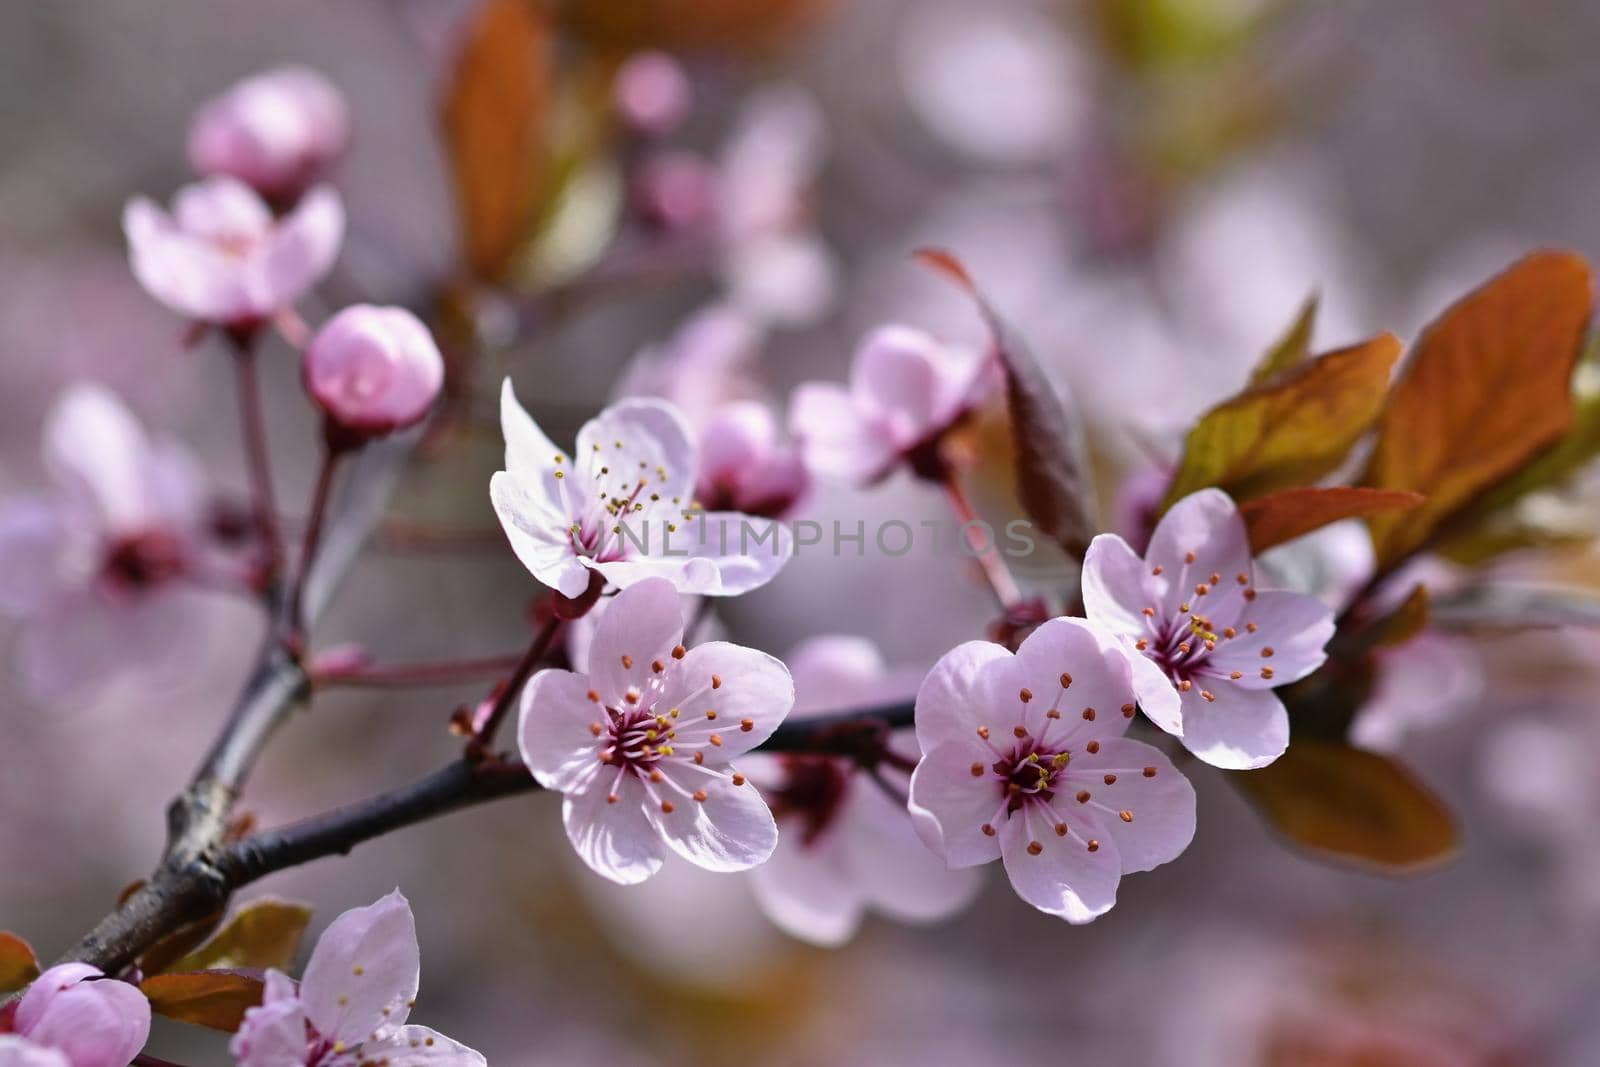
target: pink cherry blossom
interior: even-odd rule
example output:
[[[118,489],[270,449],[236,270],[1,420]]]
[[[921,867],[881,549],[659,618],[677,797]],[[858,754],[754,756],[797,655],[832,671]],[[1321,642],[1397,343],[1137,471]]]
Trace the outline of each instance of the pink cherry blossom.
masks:
[[[585,593],[595,573],[621,589],[650,577],[668,577],[682,592],[733,596],[766,584],[788,560],[790,540],[787,530],[769,520],[736,512],[702,510],[694,496],[699,464],[690,429],[672,404],[640,398],[615,403],[580,429],[574,454],[559,451],[518,402],[508,380],[502,392],[502,426],[506,441],[506,468],[491,479],[491,500],[515,552],[537,579],[571,598]]]
[[[1222,491],[1208,488],[1178,501],[1158,523],[1143,559],[1115,534],[1100,534],[1090,545],[1083,565],[1083,595],[1089,619],[1116,633],[1129,651],[1140,708],[1162,729],[1180,738],[1192,753],[1212,765],[1232,769],[1261,767],[1275,760],[1288,746],[1288,714],[1272,689],[1308,676],[1325,661],[1324,647],[1335,632],[1331,610],[1316,598],[1286,591],[1257,589],[1245,525],[1234,502]]]
[[[267,970],[262,1005],[250,1009],[229,1047],[240,1067],[355,1067],[359,1064],[385,1063],[392,1067],[467,1067],[486,1064],[483,1055],[427,1027],[406,1024],[419,988],[420,956],[413,913],[398,889],[369,906],[348,910],[333,921],[316,944],[298,987],[282,971]]]
[[[426,415],[444,383],[444,361],[429,331],[416,316],[403,308],[356,305],[339,312],[316,333],[306,350],[301,367],[306,388],[316,403],[338,427],[364,436],[384,434],[415,424]]]
[[[205,176],[225,175],[245,182],[269,199],[291,203],[330,167],[348,145],[349,125],[346,103],[338,89],[322,75],[305,67],[287,66],[248,77],[201,106],[191,123],[187,147],[189,160],[197,172]]]
[[[180,580],[192,573],[204,554],[204,503],[196,460],[174,442],[152,440],[118,399],[102,386],[84,383],[69,388],[47,414],[43,444],[45,465],[57,485],[51,492],[19,496],[0,503],[0,610],[24,623],[17,651],[25,681],[36,696],[48,700],[87,690],[126,668],[157,669],[188,653],[179,635],[187,628]]]
[[[910,781],[910,810],[921,834],[956,869],[1001,859],[1015,891],[1031,905],[1075,923],[1087,922],[1111,909],[1122,874],[1149,870],[1175,858],[1188,846],[1195,828],[1195,797],[1190,784],[1157,748],[1122,737],[1136,708],[1131,667],[1115,636],[1083,620],[1057,617],[1034,629],[1014,654],[991,642],[967,642],[946,654],[923,682],[916,701],[916,734],[924,754]]]
[[[840,757],[751,753],[744,768],[771,803],[781,832],[770,861],[750,872],[751,883],[763,912],[792,936],[821,945],[839,945],[851,938],[868,908],[904,922],[932,922],[954,914],[971,902],[981,884],[975,870],[951,870],[921,842],[902,803],[852,761]],[[895,678],[870,640],[826,635],[803,642],[787,659],[798,691],[794,719],[846,710],[909,695],[915,680]],[[920,753],[909,730],[889,741],[895,755],[912,763]],[[902,788],[906,778],[886,764],[877,769],[881,779]]]
[[[709,509],[739,512],[760,516],[781,517],[793,512],[810,488],[809,472],[795,448],[781,441],[775,417],[767,406],[757,401],[742,401],[723,406],[707,422],[700,430],[701,471],[697,483],[697,497]]]
[[[129,202],[122,216],[134,275],[152,296],[179,314],[201,321],[236,328],[251,327],[290,307],[328,272],[337,257],[346,219],[338,193],[327,185],[314,187],[290,213],[277,220],[255,190],[233,177],[215,176],[179,189],[170,215],[142,196]]]
[[[129,983],[106,978],[100,970],[83,962],[54,966],[37,978],[17,1004],[11,1025],[15,1038],[0,1037],[0,1065],[7,1067],[126,1067],[148,1040],[152,1010],[143,992]]]
[[[782,440],[775,416],[761,397],[763,390],[754,368],[763,330],[748,316],[729,306],[713,305],[691,316],[666,343],[644,348],[629,365],[616,392],[616,396],[658,396],[676,405],[696,431],[700,462],[695,494],[702,507],[776,518],[790,515],[808,495],[812,480],[795,445]]]
[[[791,398],[790,429],[802,442],[806,462],[816,474],[864,486],[887,476],[901,461],[910,460],[915,465],[926,460],[942,435],[984,401],[998,384],[993,360],[978,351],[945,345],[923,332],[907,326],[883,326],[869,335],[856,351],[849,386],[816,382],[801,385]]]
[[[668,53],[647,51],[630,56],[619,68],[613,84],[613,96],[618,112],[627,123],[640,132],[658,136],[672,131],[684,121],[692,107],[692,90],[689,79],[681,64]]]
[[[649,579],[622,591],[608,606],[589,645],[587,674],[547,669],[534,676],[522,696],[518,739],[522,757],[542,786],[563,793],[563,819],[569,839],[581,858],[597,873],[623,885],[643,881],[659,870],[668,849],[708,871],[739,871],[763,863],[772,853],[778,837],[772,813],[754,786],[730,762],[759,745],[777,728],[794,703],[793,681],[783,664],[767,654],[719,641],[685,649],[678,592],[669,580]]]

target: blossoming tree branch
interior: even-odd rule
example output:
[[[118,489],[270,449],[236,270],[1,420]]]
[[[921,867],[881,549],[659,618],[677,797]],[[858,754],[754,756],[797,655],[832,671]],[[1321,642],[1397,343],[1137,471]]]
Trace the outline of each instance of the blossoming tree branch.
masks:
[[[184,591],[251,597],[267,623],[260,655],[190,781],[175,784],[164,853],[47,969],[19,931],[0,941],[0,1067],[121,1067],[143,1061],[153,1013],[224,1031],[241,1066],[484,1063],[469,1045],[414,1023],[421,953],[404,887],[328,922],[297,979],[290,971],[310,909],[240,892],[272,874],[447,814],[523,793],[532,815],[554,819],[594,877],[634,886],[676,861],[749,881],[764,913],[791,936],[829,946],[848,941],[868,911],[904,923],[957,922],[996,860],[1016,895],[1047,917],[1086,924],[1115,906],[1122,877],[1157,870],[1189,848],[1199,815],[1193,777],[1225,775],[1291,844],[1326,859],[1397,871],[1446,860],[1455,845],[1454,817],[1408,769],[1352,741],[1373,690],[1425,629],[1519,622],[1474,615],[1485,603],[1559,612],[1535,590],[1513,598],[1485,561],[1536,538],[1518,505],[1578,473],[1600,447],[1600,406],[1581,387],[1593,293],[1589,266],[1566,251],[1536,251],[1461,298],[1409,347],[1387,333],[1333,352],[1312,352],[1312,304],[1229,398],[1191,426],[1179,454],[1118,496],[1116,529],[1104,521],[1074,403],[951,250],[909,251],[905,270],[933,270],[980,323],[987,343],[966,347],[899,324],[872,329],[852,354],[848,382],[804,383],[781,410],[749,359],[761,323],[803,320],[834,280],[804,207],[815,158],[815,113],[782,94],[762,99],[719,161],[717,211],[686,208],[681,183],[713,179],[641,163],[631,231],[563,281],[519,292],[511,263],[531,233],[494,198],[485,160],[513,160],[528,131],[478,124],[482,87],[539,40],[521,5],[488,4],[452,91],[449,132],[464,208],[464,272],[425,322],[416,309],[357,302],[312,324],[298,310],[337,267],[347,219],[331,177],[351,131],[346,102],[321,75],[293,67],[248,79],[198,110],[188,145],[198,177],[163,206],[135,197],[122,218],[134,278],[211,357],[231,361],[247,495],[221,496],[183,443],[142,425],[104,385],[68,387],[45,417],[42,453],[51,484],[0,509],[0,607],[20,621],[17,676],[40,701],[64,700],[183,657]],[[515,368],[498,389],[503,466],[482,489],[534,598],[534,624],[514,656],[442,650],[437,660],[398,664],[319,642],[318,616],[383,518],[385,497],[423,435],[470,416],[471,368],[494,348],[490,303],[513,297],[518,330],[535,331],[572,299],[593,299],[642,265],[723,277],[726,297],[632,363],[615,396],[568,440],[551,438],[533,413],[552,397],[547,378]],[[946,580],[985,584],[995,607],[966,621],[970,639],[917,666],[909,686],[865,636],[819,632],[792,650],[765,650],[717,637],[716,604],[769,584],[802,549],[814,481],[871,489],[897,473],[911,476],[961,529]],[[335,687],[425,688],[441,682],[482,685],[476,704],[438,715],[459,737],[459,754],[429,775],[281,826],[257,828],[245,809],[252,769],[294,711]],[[294,350],[308,401],[320,416],[321,466],[302,512],[279,498],[257,372]],[[614,110],[630,138],[667,139],[689,106],[684,76],[667,57],[647,53],[616,70]],[[1021,533],[1066,561],[1044,580],[1022,581],[970,489],[1012,479]],[[1365,523],[1364,553],[1338,554],[1312,535],[1347,519]],[[1003,411],[1009,465],[973,445],[972,426]]]

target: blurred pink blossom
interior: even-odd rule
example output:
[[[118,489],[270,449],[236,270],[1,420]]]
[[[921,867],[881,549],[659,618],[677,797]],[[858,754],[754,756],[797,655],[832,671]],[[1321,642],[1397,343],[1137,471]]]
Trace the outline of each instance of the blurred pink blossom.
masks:
[[[871,484],[888,475],[902,459],[917,465],[951,428],[987,398],[999,382],[993,360],[976,350],[944,344],[927,334],[908,326],[890,325],[871,332],[856,350],[849,386],[820,382],[803,383],[792,395],[789,419],[791,432],[801,441],[807,463],[816,474],[858,485]]]
[[[745,769],[771,802],[781,831],[770,861],[750,872],[751,884],[764,913],[791,935],[821,945],[839,945],[851,938],[868,908],[905,922],[931,922],[950,916],[970,903],[982,884],[974,870],[951,870],[918,838],[905,807],[851,760],[839,757],[751,753]],[[794,719],[858,708],[907,693],[906,681],[894,679],[872,642],[859,637],[825,636],[806,640],[786,658],[798,692]],[[892,742],[898,757],[914,761],[920,753],[909,731]],[[892,775],[885,763],[878,772]]]
[[[1332,612],[1316,598],[1286,591],[1257,591],[1245,525],[1232,499],[1219,490],[1206,489],[1179,500],[1158,523],[1142,560],[1117,534],[1097,535],[1086,554],[1083,569],[1083,595],[1089,619],[1114,631],[1130,652],[1139,704],[1149,718],[1206,763],[1232,769],[1259,767],[1274,761],[1287,747],[1290,727],[1284,705],[1270,690],[1309,675],[1326,659],[1324,648],[1334,631]]]
[[[1014,654],[991,642],[969,641],[943,656],[924,681],[916,700],[916,737],[925,754],[910,780],[910,808],[920,834],[955,868],[1002,860],[1014,889],[1028,904],[1077,924],[1090,921],[1112,908],[1122,874],[1150,870],[1177,857],[1189,844],[1196,826],[1193,788],[1157,748],[1124,738],[1136,702],[1129,660],[1112,634],[1080,619],[1057,618],[1034,629]]]
[[[0,1065],[7,1067],[126,1067],[148,1040],[152,1009],[143,993],[131,984],[105,977],[99,969],[84,963],[69,963],[50,968],[35,980],[17,1004],[10,1028],[16,1037],[0,1036]]]
[[[385,1063],[395,1067],[469,1067],[487,1062],[481,1054],[427,1027],[406,1024],[419,988],[420,957],[414,918],[407,899],[396,890],[371,905],[343,912],[321,935],[298,985],[277,969],[268,969],[262,1005],[249,1010],[229,1046],[240,1067],[353,1067],[357,1064]]]
[[[179,189],[170,215],[145,197],[134,198],[126,207],[123,218],[134,275],[152,296],[179,314],[200,321],[237,329],[251,328],[289,308],[330,270],[338,254],[346,220],[339,194],[329,186],[317,186],[288,214],[277,220],[256,192],[237,179],[219,175]]]
[[[692,315],[666,343],[646,348],[627,366],[615,396],[658,396],[675,404],[696,431],[700,458],[695,497],[703,508],[777,518],[791,514],[808,495],[812,480],[797,448],[781,439],[776,419],[765,401],[757,399],[764,392],[753,367],[764,331],[747,315],[726,305],[713,305]]]
[[[415,424],[425,416],[444,385],[444,361],[429,330],[416,316],[403,308],[356,305],[339,312],[316,333],[305,352],[301,368],[308,393],[328,417],[342,429],[365,436],[383,434]]]
[[[653,136],[669,133],[684,121],[692,108],[692,88],[687,74],[680,63],[670,54],[654,51],[633,54],[619,68],[613,83],[613,96],[619,115],[634,129]]]
[[[734,596],[767,583],[789,559],[789,533],[768,520],[729,511],[696,511],[693,498],[699,469],[698,453],[682,415],[668,403],[646,399],[625,400],[609,407],[580,429],[572,459],[556,448],[518,402],[508,379],[502,393],[501,417],[506,443],[506,469],[493,475],[489,493],[515,553],[537,579],[571,598],[582,596],[597,575],[621,588],[651,577],[668,577],[682,592]]]
[[[346,148],[350,134],[347,108],[341,92],[321,74],[303,67],[287,66],[247,77],[200,107],[190,125],[187,150],[191,165],[203,176],[230,176],[248,184],[264,197],[277,203],[291,203],[325,173]]]
[[[587,674],[549,669],[536,674],[523,693],[518,740],[522,756],[541,785],[563,793],[563,820],[573,848],[596,873],[622,884],[640,883],[659,870],[668,849],[708,871],[738,871],[766,862],[777,841],[777,829],[765,800],[730,762],[769,738],[793,705],[793,683],[784,664],[764,653],[718,641],[685,650],[679,596],[671,582],[652,578],[622,591],[608,607],[589,645]]]
[[[192,456],[173,441],[152,441],[121,402],[102,386],[84,383],[68,389],[47,415],[43,443],[45,464],[57,485],[52,492],[15,497],[0,505],[0,610],[25,622],[18,653],[25,682],[40,699],[58,699],[102,683],[121,670],[169,668],[189,652],[180,636],[187,616],[179,582],[204,566],[204,505],[199,470]]]

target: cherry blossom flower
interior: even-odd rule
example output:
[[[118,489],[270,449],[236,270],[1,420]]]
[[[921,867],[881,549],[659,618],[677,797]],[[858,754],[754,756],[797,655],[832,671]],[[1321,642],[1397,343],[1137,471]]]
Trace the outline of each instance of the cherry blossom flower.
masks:
[[[225,175],[245,182],[266,198],[290,204],[323,173],[348,145],[349,127],[346,103],[338,89],[322,75],[305,67],[287,66],[245,78],[200,107],[190,124],[187,148],[189,160],[197,172],[206,176]]]
[[[427,1027],[406,1023],[419,988],[420,956],[413,914],[405,897],[397,889],[369,906],[352,909],[337,917],[321,935],[298,985],[277,969],[267,970],[262,1004],[248,1011],[229,1048],[240,1067],[355,1067],[359,1064],[383,1063],[393,1067],[465,1067],[487,1063],[481,1054]]]
[[[795,937],[821,945],[841,945],[853,935],[868,908],[905,922],[931,922],[950,916],[971,902],[981,884],[975,870],[951,870],[919,840],[904,806],[852,761],[839,756],[750,754],[744,768],[771,803],[781,832],[770,861],[750,872],[751,883],[763,912],[778,926]],[[806,641],[786,657],[798,690],[794,718],[804,718],[888,700],[911,690],[891,674],[873,643],[859,637],[823,636]],[[921,755],[909,730],[890,739],[891,751],[909,764]],[[906,781],[885,762],[878,770],[886,782]]]
[[[681,64],[669,54],[657,51],[644,51],[629,57],[619,68],[613,83],[613,98],[619,114],[632,127],[642,133],[658,136],[668,133],[680,125],[689,114],[692,104],[692,90],[689,79]]]
[[[382,435],[414,424],[423,418],[438,395],[444,380],[444,361],[428,329],[412,313],[402,308],[356,305],[339,312],[316,333],[306,350],[301,369],[308,393],[328,417],[340,428],[363,436]]]
[[[328,185],[314,187],[292,212],[277,220],[255,190],[233,177],[215,176],[179,189],[170,215],[143,196],[128,202],[123,218],[133,272],[146,291],[171,309],[189,318],[240,330],[256,326],[291,306],[327,273],[336,259],[346,221],[340,195]]]
[[[1101,534],[1090,544],[1083,565],[1083,595],[1089,619],[1118,634],[1129,652],[1140,706],[1149,718],[1206,763],[1229,769],[1256,768],[1272,762],[1287,748],[1289,734],[1288,713],[1272,689],[1308,676],[1325,661],[1325,645],[1335,632],[1331,610],[1316,598],[1286,591],[1257,589],[1245,525],[1233,501],[1222,491],[1208,488],[1178,501],[1158,523],[1143,559],[1115,534]]]
[[[10,1035],[0,1035],[0,1067],[126,1067],[148,1040],[152,1009],[143,993],[132,984],[107,978],[98,968],[80,962],[54,966],[38,977],[16,1005]]]
[[[1196,824],[1193,788],[1157,748],[1122,737],[1136,709],[1131,666],[1114,635],[1081,619],[1056,618],[1033,630],[1014,654],[990,642],[970,641],[945,654],[924,681],[916,701],[916,736],[925,754],[910,780],[910,809],[921,836],[953,867],[969,867],[1001,858],[1016,893],[1033,906],[1074,923],[1088,922],[1112,908],[1121,875],[1148,870],[1174,859],[1189,845]]]
[[[48,413],[43,436],[44,463],[57,485],[53,492],[18,496],[0,504],[0,610],[24,623],[17,651],[24,680],[35,695],[47,701],[87,690],[125,669],[158,669],[193,651],[182,638],[187,612],[178,588],[202,561],[204,509],[199,472],[193,457],[173,442],[152,440],[114,394],[94,383],[70,387]]]
[[[650,577],[668,577],[682,592],[734,596],[766,584],[788,560],[791,540],[786,529],[769,520],[730,511],[705,511],[694,496],[699,461],[688,425],[671,404],[640,398],[615,403],[581,428],[573,455],[557,449],[518,402],[508,380],[502,394],[502,426],[506,440],[506,470],[495,473],[490,488],[494,507],[518,557],[537,579],[568,597],[579,598],[590,586],[592,573],[621,588]]]
[[[777,842],[777,829],[767,804],[746,777],[729,763],[766,740],[790,710],[794,699],[793,681],[783,663],[766,654],[724,642],[709,642],[689,651],[681,644],[684,628],[677,590],[669,580],[649,579],[622,591],[608,606],[592,637],[587,674],[547,669],[534,676],[522,696],[518,746],[538,783],[564,794],[563,817],[568,837],[581,858],[598,874],[625,885],[645,880],[660,868],[668,849],[710,871],[742,871],[767,860]]]
[[[695,492],[702,507],[776,518],[792,514],[809,494],[812,479],[797,447],[782,439],[773,411],[760,397],[763,391],[753,368],[762,332],[750,317],[728,306],[711,306],[690,317],[666,344],[645,348],[630,364],[617,391],[618,396],[658,396],[675,404],[695,429],[701,461]]]
[[[789,418],[791,431],[800,439],[807,463],[815,473],[862,486],[886,477],[903,460],[920,470],[939,466],[935,451],[942,436],[988,397],[999,382],[993,361],[980,351],[945,345],[923,332],[906,326],[885,326],[871,333],[856,350],[849,386],[817,382],[803,384],[793,394]]]

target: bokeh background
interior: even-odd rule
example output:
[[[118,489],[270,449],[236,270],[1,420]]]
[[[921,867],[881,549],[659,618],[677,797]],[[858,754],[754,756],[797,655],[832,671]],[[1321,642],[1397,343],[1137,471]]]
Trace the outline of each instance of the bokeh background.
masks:
[[[1185,422],[1230,393],[1311,293],[1320,293],[1319,349],[1391,329],[1407,339],[1449,300],[1531,247],[1553,244],[1600,253],[1597,6],[1577,0],[1358,0],[1337,4],[1265,0],[706,0],[680,4],[567,4],[557,16],[563,60],[603,81],[606,59],[649,44],[673,48],[693,77],[697,106],[673,146],[714,156],[762,91],[803,93],[819,121],[803,204],[827,254],[817,294],[761,327],[760,372],[777,395],[806,378],[840,378],[863,331],[896,320],[976,341],[971,311],[907,258],[921,244],[955,248],[1078,396],[1110,501],[1120,482],[1172,454]],[[1383,737],[1454,806],[1463,824],[1460,855],[1441,869],[1397,879],[1330,866],[1288,849],[1220,776],[1198,773],[1200,831],[1178,862],[1124,882],[1117,908],[1087,928],[1070,928],[1017,901],[996,871],[971,911],[931,930],[870,921],[849,947],[825,952],[793,942],[763,922],[741,880],[675,872],[628,892],[598,883],[569,853],[550,797],[522,797],[392,836],[251,888],[317,903],[318,923],[400,885],[416,906],[425,962],[418,1018],[505,1065],[993,1063],[1291,1065],[1591,1064],[1600,1061],[1600,891],[1600,739],[1593,640],[1581,632],[1543,631],[1460,644],[1412,685],[1483,675],[1433,724],[1396,724]],[[182,324],[142,294],[127,270],[118,214],[129,195],[165,196],[187,178],[182,138],[193,107],[241,76],[290,60],[322,70],[348,94],[356,140],[337,177],[352,219],[339,270],[307,318],[359,297],[428,306],[458,282],[455,196],[439,118],[469,2],[60,1],[0,6],[0,488],[40,485],[37,442],[42,411],[66,383],[88,376],[117,388],[147,421],[190,440],[224,492],[243,491],[225,360],[213,345],[182,349]],[[224,597],[199,597],[190,669],[161,685],[134,677],[93,699],[46,707],[0,682],[0,921],[52,956],[101,915],[159,851],[164,805],[205,747],[261,636],[255,612]],[[918,555],[896,560],[811,557],[721,613],[738,640],[779,653],[815,632],[866,634],[897,664],[917,672],[987,620],[986,594],[959,566]],[[566,431],[604,401],[632,356],[750,279],[705,266],[605,289],[519,332],[511,301],[482,301],[478,326],[500,342],[465,376],[468,393],[510,373],[534,412]],[[359,567],[318,642],[359,641],[388,660],[510,652],[524,640],[532,583],[507,551],[375,553]],[[291,819],[425,772],[456,751],[445,720],[470,687],[410,694],[327,694],[285,728],[245,797],[264,824]],[[498,444],[488,405],[471,399],[406,480],[394,512],[470,530],[493,528],[485,487]],[[292,509],[308,495],[317,443],[290,349],[280,344],[265,363],[279,488]],[[825,489],[815,516],[938,517],[941,500],[903,477],[870,494]],[[588,159],[596,202],[626,201],[632,162],[616,144]],[[164,1025],[155,1048],[185,1063],[225,1063],[220,1040]],[[1586,549],[1527,565],[1581,584],[1596,574]]]

